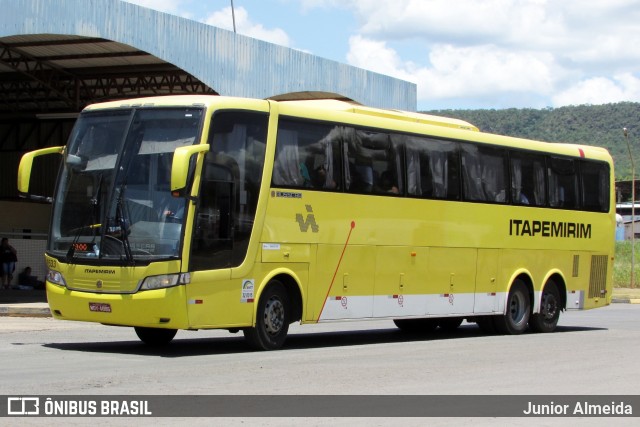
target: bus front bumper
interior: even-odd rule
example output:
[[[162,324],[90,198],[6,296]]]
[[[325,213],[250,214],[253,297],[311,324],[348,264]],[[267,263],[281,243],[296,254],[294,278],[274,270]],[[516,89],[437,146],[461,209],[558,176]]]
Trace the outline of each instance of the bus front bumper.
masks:
[[[106,294],[75,291],[47,282],[46,286],[48,303],[53,316],[55,319],[94,322],[112,325],[149,327],[176,329],[187,329],[188,325],[185,290],[183,286],[138,292],[134,294]]]

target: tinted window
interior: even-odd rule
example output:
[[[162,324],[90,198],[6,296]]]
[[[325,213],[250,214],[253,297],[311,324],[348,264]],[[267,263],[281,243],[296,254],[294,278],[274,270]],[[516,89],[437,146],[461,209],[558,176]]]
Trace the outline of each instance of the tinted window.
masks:
[[[576,162],[574,159],[550,157],[548,163],[548,177],[549,193],[548,197],[550,206],[567,209],[576,209],[578,206],[578,199]]]
[[[389,134],[344,127],[343,140],[346,161],[344,174],[345,178],[345,187],[347,191],[357,193],[392,194],[401,194],[403,187],[401,180],[401,158],[396,144],[392,144]]]
[[[609,166],[605,163],[589,161],[581,161],[582,191],[583,209],[592,211],[609,212],[609,207],[610,188],[609,181]]]
[[[465,200],[476,201],[497,202],[504,203],[507,201],[505,163],[505,153],[503,149],[492,147],[479,146],[468,144],[462,144],[462,177],[464,196]]]
[[[459,167],[458,144],[452,141],[438,140],[423,137],[398,135],[393,138],[404,140],[406,155],[407,194],[418,197],[459,200]]]
[[[521,152],[515,151],[510,153],[511,203],[518,205],[544,206],[546,203],[545,178],[545,156],[530,152]]]
[[[344,128],[340,126],[285,120],[281,120],[278,131],[275,160],[272,181],[272,185],[292,188],[339,189],[341,185],[340,150],[340,142],[343,138]]]

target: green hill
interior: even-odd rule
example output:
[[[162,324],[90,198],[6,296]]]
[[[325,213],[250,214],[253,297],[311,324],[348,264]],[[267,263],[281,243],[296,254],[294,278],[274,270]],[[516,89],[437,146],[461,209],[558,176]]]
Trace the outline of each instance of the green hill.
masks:
[[[576,143],[606,147],[614,157],[616,180],[631,179],[631,166],[623,131],[625,127],[629,129],[629,141],[632,146],[637,171],[636,175],[640,175],[640,103],[625,102],[616,104],[571,106],[558,108],[538,109],[471,110],[441,110],[423,111],[426,113],[466,120],[486,132],[546,141]]]

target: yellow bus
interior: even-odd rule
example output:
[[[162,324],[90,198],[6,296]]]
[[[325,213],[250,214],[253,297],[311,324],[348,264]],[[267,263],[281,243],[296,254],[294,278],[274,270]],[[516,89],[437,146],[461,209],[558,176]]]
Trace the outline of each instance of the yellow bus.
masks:
[[[313,323],[354,319],[392,319],[400,329],[409,331],[452,330],[465,319],[489,333],[553,332],[562,310],[597,308],[610,304],[614,247],[615,215],[612,159],[606,150],[589,146],[547,143],[483,133],[464,121],[406,112],[374,109],[339,100],[272,101],[214,96],[170,96],[96,104],[83,109],[66,145],[28,152],[20,161],[18,190],[29,198],[29,183],[34,157],[57,153],[63,158],[55,192],[46,258],[49,271],[46,282],[48,302],[54,318],[134,327],[141,341],[157,345],[171,342],[177,330],[218,329],[243,332],[249,343],[260,350],[278,349],[284,344],[291,322]]]

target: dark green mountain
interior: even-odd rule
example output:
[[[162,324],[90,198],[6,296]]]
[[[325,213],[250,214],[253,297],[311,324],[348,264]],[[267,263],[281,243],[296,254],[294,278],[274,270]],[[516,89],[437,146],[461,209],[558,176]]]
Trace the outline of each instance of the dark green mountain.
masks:
[[[538,109],[472,110],[441,110],[425,111],[425,113],[462,119],[473,124],[485,132],[553,142],[565,142],[599,146],[607,148],[614,158],[616,179],[631,179],[631,165],[623,129],[627,128],[636,166],[636,178],[640,173],[640,103],[625,102],[616,104],[571,106],[558,108]]]

